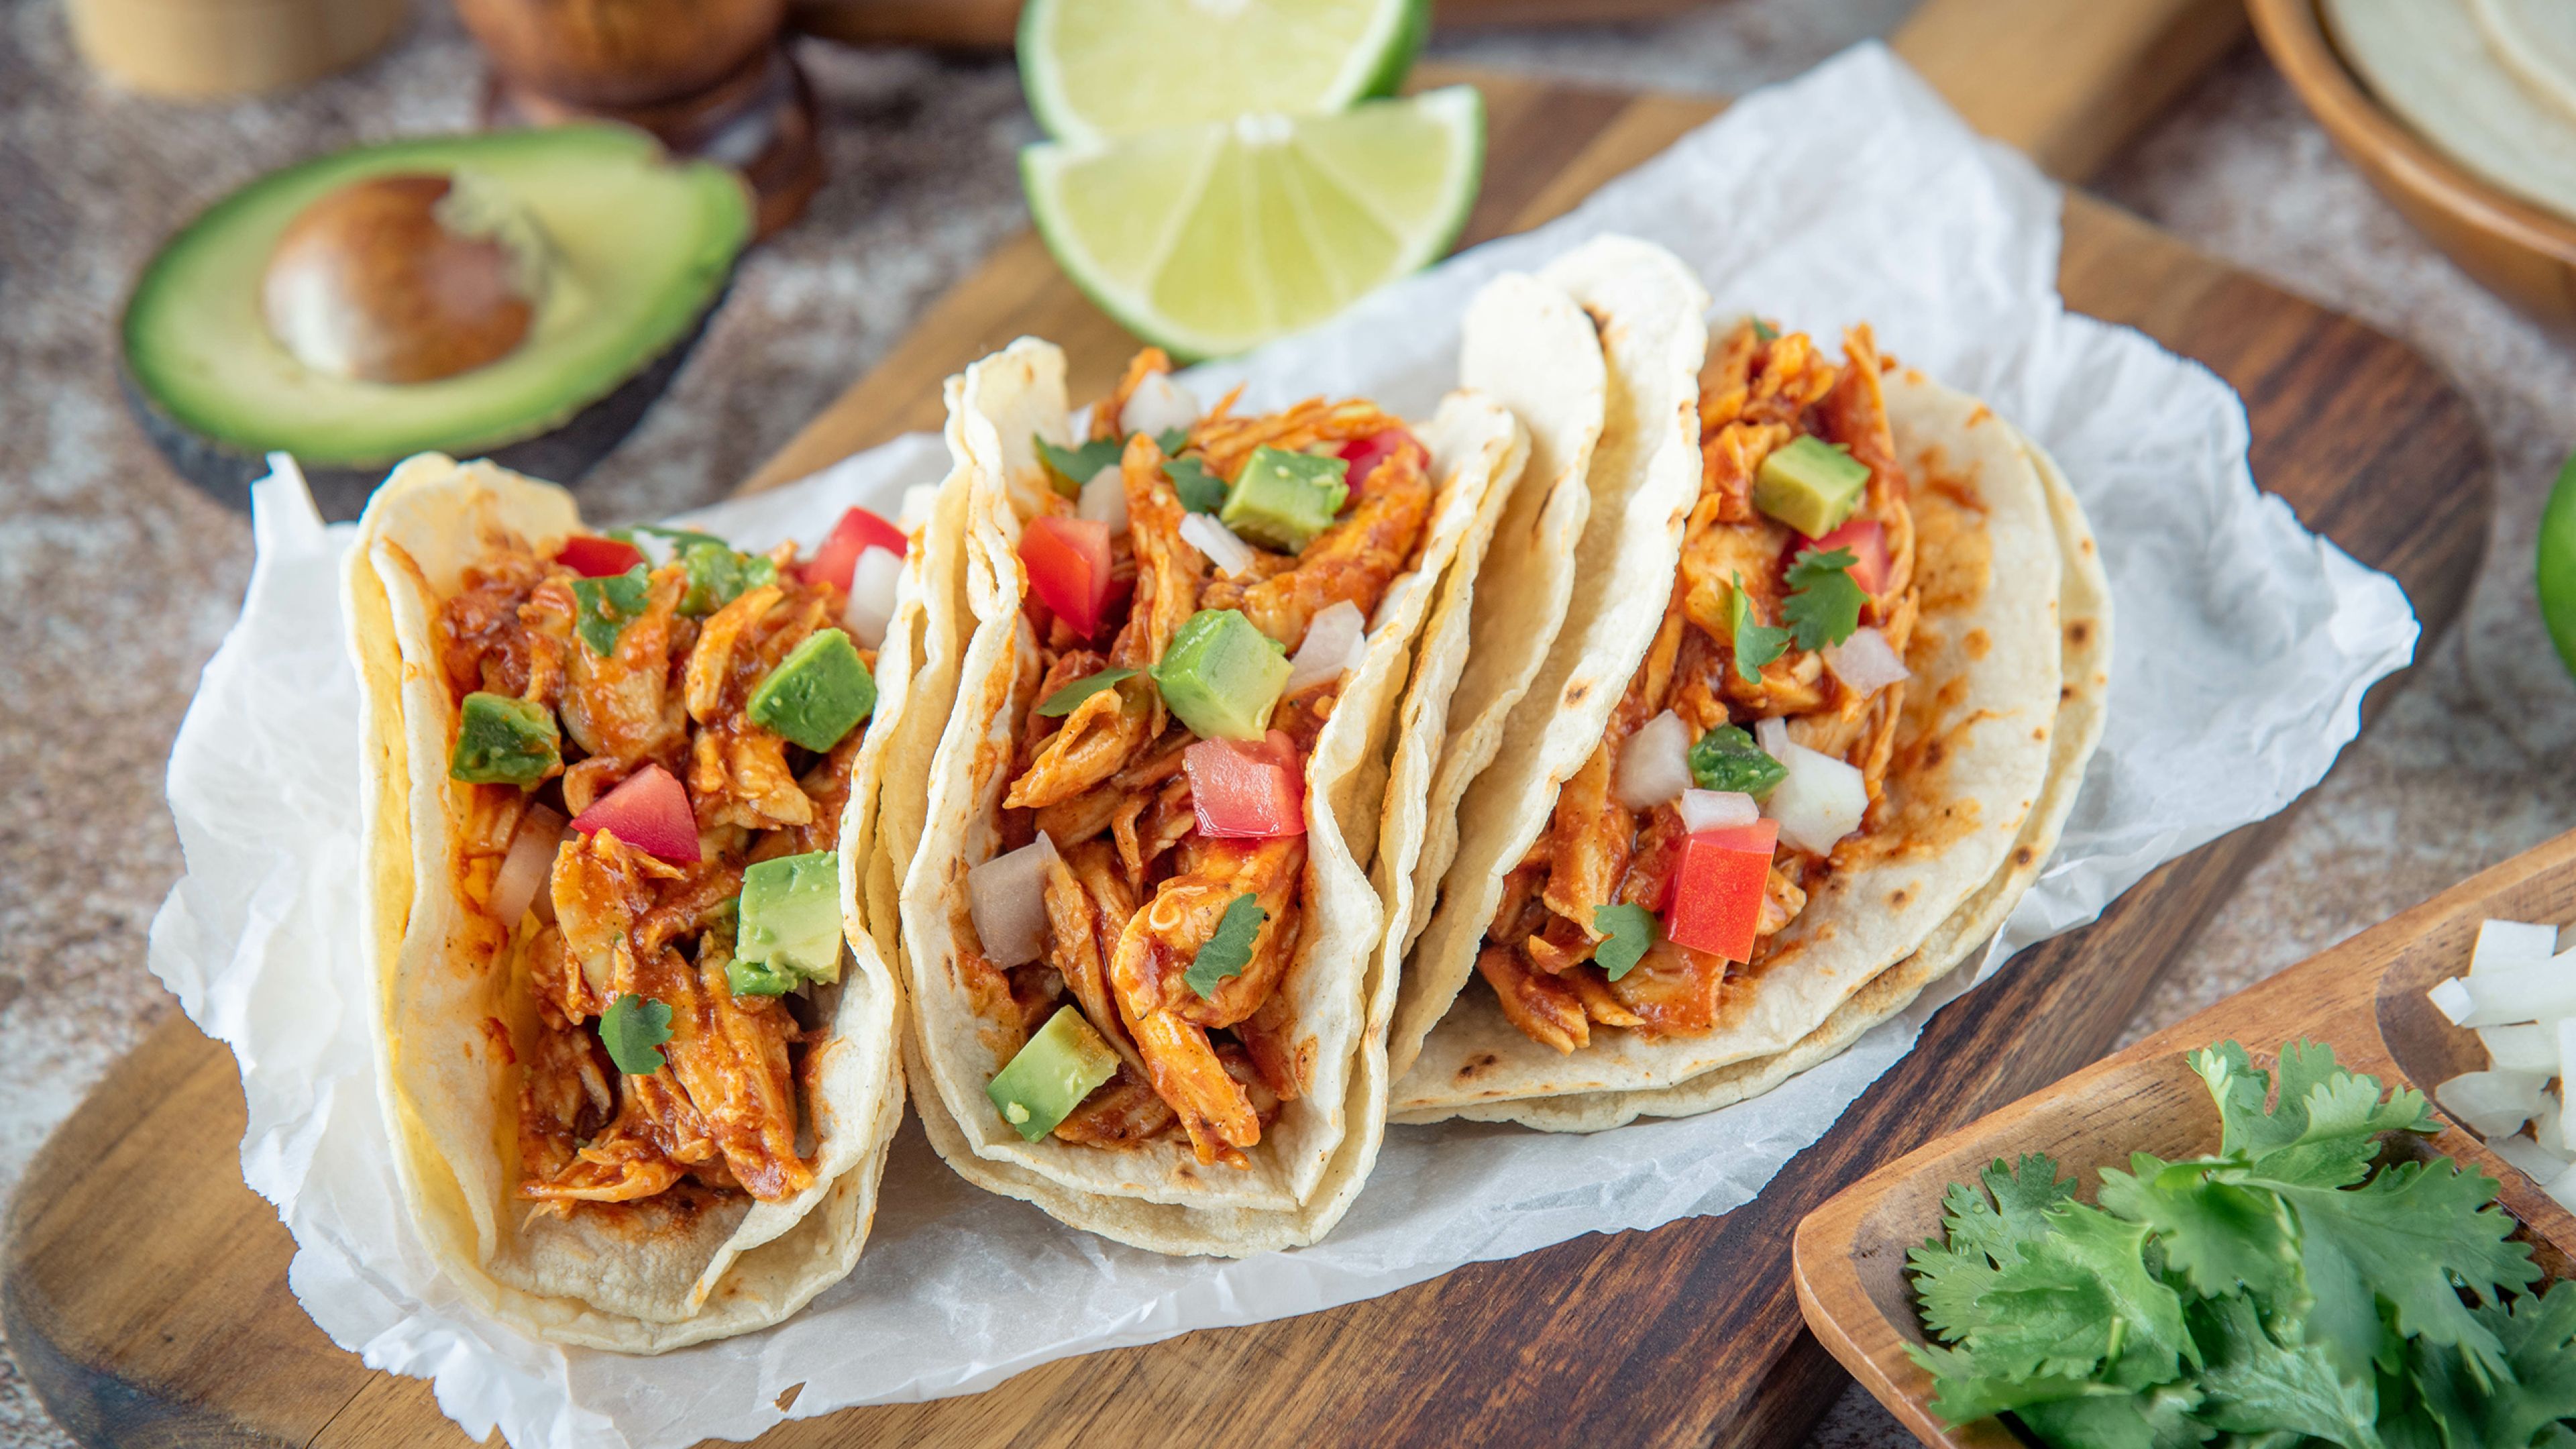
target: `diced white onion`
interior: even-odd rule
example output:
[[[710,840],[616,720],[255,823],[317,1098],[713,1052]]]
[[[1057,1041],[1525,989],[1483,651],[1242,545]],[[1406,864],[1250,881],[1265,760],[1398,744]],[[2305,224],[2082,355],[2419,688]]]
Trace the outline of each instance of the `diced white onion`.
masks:
[[[908,486],[903,490],[896,522],[908,535],[918,532],[929,520],[935,510],[940,484],[922,483]]]
[[[2453,1025],[2462,1025],[2476,1009],[2476,1002],[2469,992],[2463,979],[2454,977],[2441,980],[2427,991],[2427,1000]]]
[[[2554,1020],[2576,1015],[2576,972],[2554,962],[2544,966],[2500,967],[2471,977],[2455,978],[2471,1003],[2465,1014],[2453,1015],[2454,1024],[2471,1027]],[[2434,1004],[2451,1016],[2456,994],[2433,995]]]
[[[2533,1138],[2516,1134],[2491,1136],[2487,1140],[2487,1145],[2511,1165],[2544,1186],[2571,1170],[2569,1164]]]
[[[2572,1156],[2563,1141],[2563,1115],[2560,1090],[2543,1090],[2530,1125],[2532,1134],[2541,1149],[2563,1162]]]
[[[629,540],[651,568],[658,569],[672,563],[676,553],[676,545],[672,540],[658,533],[644,530],[630,531]]]
[[[2435,1099],[2447,1112],[2489,1140],[2518,1132],[2538,1108],[2543,1078],[2521,1073],[2480,1071],[2461,1074],[2439,1084],[2434,1090]]]
[[[1694,784],[1687,757],[1693,736],[1688,726],[1669,709],[1649,720],[1621,743],[1613,789],[1623,805],[1632,810],[1643,810],[1675,801]]]
[[[1822,651],[1826,664],[1845,686],[1864,696],[1910,677],[1910,673],[1881,633],[1875,627],[1863,627],[1856,630],[1840,644],[1828,644]]]
[[[1208,557],[1221,574],[1232,575],[1248,569],[1254,560],[1253,549],[1210,514],[1193,512],[1185,515],[1179,529],[1181,536]]]
[[[1680,798],[1679,813],[1685,828],[1690,833],[1751,825],[1760,818],[1760,807],[1750,794],[1739,792],[1694,789],[1686,789]]]
[[[1157,435],[1174,428],[1187,430],[1196,423],[1202,413],[1198,401],[1187,389],[1174,382],[1168,374],[1157,373],[1146,377],[1130,395],[1120,414],[1119,423],[1122,434],[1143,433]]]
[[[1007,968],[1036,960],[1043,949],[1046,920],[1043,899],[1047,870],[1059,858],[1050,837],[1042,831],[1031,844],[989,860],[969,871],[967,883],[970,913],[985,955],[996,967]]]
[[[872,650],[881,646],[897,603],[903,560],[883,547],[871,546],[863,551],[855,563],[843,624],[855,641]]]
[[[2555,1029],[2535,1023],[2477,1028],[2477,1033],[2488,1051],[2491,1067],[2503,1070],[2538,1073],[2544,1076],[2558,1076],[2561,1065],[2560,1046]]]
[[[2471,956],[2470,974],[2478,974],[2501,968],[2547,965],[2556,953],[2558,930],[2553,926],[2490,919],[2482,922]]]
[[[1114,463],[1101,468],[1081,489],[1077,510],[1079,518],[1105,523],[1113,536],[1128,532],[1128,517],[1123,468]]]
[[[1781,836],[1801,849],[1820,856],[1830,853],[1832,846],[1858,827],[1869,803],[1862,771],[1840,760],[1782,739],[1776,747],[1765,746],[1787,769],[1786,776],[1764,803],[1764,812],[1779,822]]]
[[[1338,679],[1346,671],[1357,668],[1365,653],[1365,620],[1355,603],[1343,599],[1314,615],[1292,663],[1292,672],[1283,690],[1283,696],[1292,696],[1314,686]]]
[[[531,805],[521,816],[502,864],[495,876],[489,898],[495,918],[512,930],[548,883],[566,825],[565,816],[543,805]]]
[[[1757,720],[1754,731],[1757,744],[1776,759],[1781,758],[1786,750],[1791,747],[1786,720],[1778,716]]]

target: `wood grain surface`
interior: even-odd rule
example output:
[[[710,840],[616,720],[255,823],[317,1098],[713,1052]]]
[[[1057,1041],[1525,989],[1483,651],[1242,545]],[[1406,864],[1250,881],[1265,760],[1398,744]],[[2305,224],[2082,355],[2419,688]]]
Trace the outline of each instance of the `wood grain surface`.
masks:
[[[2380,1077],[2383,1086],[2428,1089],[2452,1075],[2487,1065],[2476,1034],[2449,1024],[2423,997],[2432,982],[2465,972],[2479,925],[2487,917],[2564,925],[2576,917],[2576,831],[2513,858],[2372,929],[1869,1174],[1808,1216],[1797,1228],[1793,1274],[1802,1312],[1819,1341],[1926,1444],[1956,1449],[2000,1449],[2017,1441],[1992,1418],[1948,1429],[1930,1410],[1931,1380],[1902,1350],[1922,1341],[1905,1276],[1905,1250],[1940,1233],[1941,1198],[1950,1183],[1969,1180],[1990,1162],[2047,1152],[2091,1200],[2099,1167],[2125,1167],[2132,1149],[2172,1159],[2217,1151],[2220,1125],[2204,1086],[2182,1060],[2188,1051],[2233,1038],[2264,1062],[2283,1044],[2304,1036],[2327,1043],[2345,1066]],[[2464,1128],[2452,1125],[2428,1149],[2474,1165],[2499,1182],[2501,1199],[2551,1276],[2568,1276],[2576,1218]]]
[[[2268,824],[2241,831],[2151,875],[2087,931],[2042,946],[1932,1022],[1919,1045],[1747,1208],[1643,1233],[1588,1237],[1320,1314],[1048,1364],[981,1396],[846,1412],[780,1427],[762,1445],[1494,1443],[1770,1444],[1795,1436],[1839,1389],[1843,1375],[1801,1326],[1787,1269],[1792,1228],[1807,1211],[1890,1156],[2084,1065],[2106,1048],[2154,979],[2275,833]],[[237,1172],[242,1105],[229,1056],[178,1020],[156,1032],[69,1121],[29,1170],[0,1258],[0,1312],[22,1365],[60,1421],[90,1445],[458,1445],[422,1381],[374,1373],[330,1346],[294,1304],[283,1282],[292,1244]],[[2419,356],[2383,336],[2201,257],[2126,215],[2076,196],[2068,204],[2061,287],[2074,308],[2136,326],[2213,367],[2246,397],[2257,477],[2357,556],[2398,576],[2433,636],[2455,618],[2486,533],[2487,456],[2467,406]],[[932,310],[920,328],[754,481],[775,483],[896,432],[938,425],[937,380],[957,364],[1026,330],[1050,334],[1074,355],[1077,392],[1102,383],[1130,346],[1023,237]],[[1714,111],[1710,101],[1617,95],[1484,76],[1493,133],[1491,170],[1469,241],[1549,217]],[[2018,83],[2011,73],[1949,73],[1940,83],[1963,103]],[[2057,137],[2098,124],[2083,110],[2014,138],[2046,155]],[[2145,0],[2169,14],[2201,7]]]

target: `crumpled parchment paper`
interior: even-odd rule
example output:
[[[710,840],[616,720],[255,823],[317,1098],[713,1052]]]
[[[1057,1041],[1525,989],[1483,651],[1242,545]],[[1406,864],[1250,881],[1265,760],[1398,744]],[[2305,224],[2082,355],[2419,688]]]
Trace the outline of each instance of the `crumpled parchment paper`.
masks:
[[[1088,1237],[958,1181],[909,1126],[895,1146],[872,1239],[856,1272],[782,1327],[649,1360],[549,1346],[481,1320],[431,1268],[399,1204],[367,1035],[371,984],[358,957],[356,686],[339,623],[339,562],[349,529],[323,526],[295,484],[272,478],[256,490],[258,563],[240,621],[210,665],[175,746],[167,790],[189,866],[152,928],[151,963],[198,1024],[236,1051],[249,1106],[242,1169],[296,1236],[292,1289],[331,1338],[381,1368],[434,1378],[441,1408],[476,1438],[496,1427],[520,1449],[687,1445],[705,1437],[748,1438],[784,1417],[774,1400],[800,1384],[795,1413],[967,1392],[1061,1356],[1315,1310],[1589,1232],[1640,1228],[1743,1204],[1912,1044],[1928,1001],[1752,1105],[1582,1137],[1461,1124],[1394,1129],[1359,1206],[1324,1245],[1240,1262],[1164,1259]],[[2410,658],[2417,628],[2404,597],[2253,488],[2242,405],[2220,380],[2137,334],[2066,313],[2056,293],[2059,195],[2024,159],[1973,136],[1926,86],[1874,43],[1739,104],[1553,225],[1473,251],[1373,297],[1327,328],[1192,378],[1203,398],[1243,379],[1255,408],[1321,392],[1369,395],[1419,417],[1452,382],[1458,312],[1481,281],[1614,229],[1661,241],[1699,269],[1724,317],[1755,309],[1826,337],[1865,319],[1892,355],[1984,398],[2056,455],[2089,509],[2115,590],[2117,648],[2109,725],[2055,859],[1979,964],[1981,978],[2017,948],[2086,921],[2156,864],[2285,805],[2316,782],[2356,729],[2362,692]],[[819,535],[853,500],[893,513],[902,488],[943,474],[941,442],[915,435],[852,459],[791,489],[702,511],[690,521],[751,543]]]

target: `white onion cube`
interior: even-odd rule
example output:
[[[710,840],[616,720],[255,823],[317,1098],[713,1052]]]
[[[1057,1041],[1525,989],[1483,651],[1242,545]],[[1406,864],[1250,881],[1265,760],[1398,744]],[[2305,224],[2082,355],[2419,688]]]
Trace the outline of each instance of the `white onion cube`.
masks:
[[[2561,1070],[2560,1046],[2555,1030],[2549,1026],[2536,1023],[2475,1028],[2488,1052],[2492,1068],[2557,1076]]]
[[[1201,411],[1198,401],[1187,389],[1174,382],[1166,372],[1148,375],[1131,393],[1120,413],[1119,424],[1122,434],[1144,433],[1155,436],[1171,429],[1187,430],[1198,421]]]
[[[2470,973],[2477,974],[2505,967],[2538,966],[2547,964],[2557,952],[2558,928],[2544,924],[2532,924],[2490,919],[2482,922],[2472,951]]]
[[[1839,644],[1829,644],[1822,651],[1827,666],[1841,682],[1856,693],[1865,696],[1910,677],[1910,673],[1881,632],[1873,627],[1861,627]]]
[[[2508,1163],[2537,1182],[2545,1185],[2569,1170],[2569,1165],[2530,1137],[2519,1135],[2502,1135],[2487,1138],[2487,1146]]]
[[[1194,512],[1185,515],[1179,527],[1180,536],[1205,555],[1222,576],[1238,574],[1250,567],[1255,556],[1251,546],[1229,530],[1214,515]]]
[[[2471,1004],[2466,1014],[2452,1017],[2456,1024],[2470,1027],[2554,1020],[2576,1014],[2576,973],[2554,963],[2540,966],[2502,967],[2458,980],[2465,989]],[[2434,1004],[2450,1015],[2450,1008],[2437,998]]]
[[[2538,1108],[2541,1082],[2526,1074],[2485,1071],[2460,1074],[2435,1087],[2434,1097],[2445,1111],[2487,1140],[2517,1132]]]
[[[1772,751],[1789,772],[1764,803],[1764,813],[1779,822],[1781,837],[1802,850],[1821,856],[1829,854],[1835,844],[1858,828],[1869,804],[1863,772],[1841,760],[1783,740],[1780,750]]]
[[[1112,536],[1126,534],[1129,526],[1123,467],[1114,463],[1102,468],[1081,488],[1076,512],[1080,518],[1104,523]]]
[[[1045,933],[1044,889],[1049,868],[1059,858],[1050,837],[1042,831],[1031,844],[985,861],[969,871],[967,882],[969,910],[985,955],[994,965],[1005,969],[1036,960],[1043,950]]]
[[[1669,709],[1650,719],[1620,744],[1613,789],[1622,803],[1632,810],[1645,810],[1677,800],[1694,784],[1687,757],[1693,738],[1689,726]]]
[[[1692,833],[1753,825],[1760,817],[1760,807],[1751,795],[1741,792],[1694,789],[1685,790],[1680,798],[1679,813],[1686,831]]]
[[[2477,1007],[2462,978],[2445,978],[2427,991],[2427,1000],[2454,1025],[2464,1024]]]
[[[2571,1155],[2564,1142],[2563,1129],[2562,1094],[2555,1090],[2544,1090],[2531,1120],[2531,1134],[2542,1150],[2563,1162],[2569,1160]]]
[[[1791,745],[1786,719],[1778,717],[1768,717],[1756,721],[1754,732],[1757,743],[1765,752],[1779,758]]]
[[[897,606],[904,560],[885,548],[870,545],[855,562],[843,623],[852,638],[863,647],[874,649],[881,647],[890,621]]]

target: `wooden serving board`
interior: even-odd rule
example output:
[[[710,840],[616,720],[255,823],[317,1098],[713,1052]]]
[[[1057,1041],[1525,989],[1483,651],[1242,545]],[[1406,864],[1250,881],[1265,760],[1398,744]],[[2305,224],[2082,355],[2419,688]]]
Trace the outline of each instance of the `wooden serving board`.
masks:
[[[1336,1310],[1049,1364],[975,1397],[852,1411],[781,1426],[762,1445],[1131,1443],[1770,1444],[1795,1436],[1840,1389],[1843,1375],[1799,1323],[1787,1261],[1792,1227],[1811,1208],[1888,1157],[2082,1066],[2107,1048],[2155,978],[2273,837],[2276,822],[2240,831],[2150,875],[2086,931],[2044,945],[1931,1022],[1918,1047],[1746,1208],[1642,1233],[1586,1237]],[[88,1445],[396,1446],[462,1444],[422,1381],[375,1373],[328,1344],[287,1291],[288,1236],[237,1174],[242,1102],[230,1055],[175,1019],[110,1074],[31,1165],[0,1251],[0,1315],[20,1364],[57,1418]],[[2257,477],[2355,555],[2399,578],[2433,638],[2455,618],[2487,533],[2488,453],[2467,405],[2417,354],[2383,336],[2194,253],[2133,218],[2070,196],[2060,286],[2074,308],[2138,327],[2214,368],[2246,398]],[[2242,17],[2226,0],[1934,0],[1900,35],[1897,47],[1983,127],[2079,175],[2233,37]],[[1072,353],[1077,394],[1104,386],[1131,346],[1023,237],[934,308],[917,331],[752,481],[775,484],[899,431],[939,425],[938,380],[961,363],[1026,331],[1052,336]],[[1535,225],[1711,115],[1716,103],[1477,76],[1490,108],[1489,174],[1468,241]]]
[[[2019,1441],[1992,1418],[1948,1430],[1930,1410],[1931,1379],[1902,1353],[1905,1342],[1923,1343],[1905,1270],[1907,1249],[1940,1235],[1941,1198],[1949,1183],[1971,1180],[1991,1161],[2049,1153],[2091,1201],[2101,1166],[2126,1167],[2133,1149],[2172,1159],[2216,1151],[2221,1127],[2204,1085],[2183,1062],[2187,1052],[2232,1037],[2266,1063],[2283,1043],[2304,1037],[2328,1043],[2345,1066],[2380,1077],[2383,1087],[2430,1088],[2453,1075],[2488,1065],[2476,1034],[2449,1024],[2424,997],[2435,981],[2465,973],[2480,921],[2491,918],[2565,925],[2576,918],[2576,831],[2503,863],[2346,942],[1872,1172],[1805,1218],[1795,1233],[1794,1274],[1799,1303],[1817,1339],[1926,1443],[1960,1449],[2002,1449]],[[2555,1278],[2576,1273],[2576,1218],[2464,1128],[2451,1125],[2428,1145],[2499,1180],[2501,1202],[2519,1221],[2541,1267]]]

